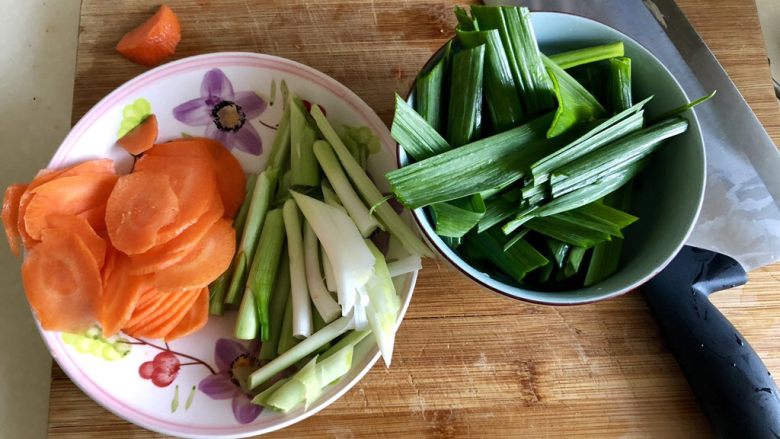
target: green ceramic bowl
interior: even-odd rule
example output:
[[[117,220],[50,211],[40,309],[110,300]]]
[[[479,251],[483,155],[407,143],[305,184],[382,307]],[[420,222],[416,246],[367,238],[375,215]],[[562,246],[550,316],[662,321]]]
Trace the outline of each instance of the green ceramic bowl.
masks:
[[[635,179],[631,212],[641,219],[626,229],[620,269],[614,275],[593,286],[574,290],[550,292],[528,289],[516,284],[503,282],[504,276],[494,276],[472,267],[438,237],[424,209],[414,210],[413,215],[429,244],[447,261],[466,276],[489,289],[508,297],[541,304],[566,305],[594,302],[621,295],[639,286],[665,267],[684,244],[695,223],[702,203],[706,178],[705,151],[699,124],[694,113],[690,111],[684,114],[690,123],[688,131],[670,140],[654,157],[649,166]],[[532,14],[532,22],[541,50],[548,55],[572,49],[619,41],[624,41],[626,55],[632,59],[632,75],[635,100],[651,95],[655,96],[646,107],[646,115],[651,117],[690,101],[679,84],[665,66],[646,49],[622,33],[603,24],[581,17],[562,13],[538,12]],[[399,165],[406,165],[409,160],[403,149],[398,147]]]

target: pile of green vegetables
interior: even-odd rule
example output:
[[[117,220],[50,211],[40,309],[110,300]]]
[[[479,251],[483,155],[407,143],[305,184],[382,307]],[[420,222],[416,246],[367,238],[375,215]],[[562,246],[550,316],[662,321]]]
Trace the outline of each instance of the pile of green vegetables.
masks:
[[[287,411],[303,404],[307,406],[320,395],[325,387],[345,375],[351,369],[354,346],[371,334],[388,366],[392,355],[396,322],[402,305],[392,278],[420,268],[420,256],[430,256],[430,251],[385,200],[366,172],[368,156],[379,149],[379,141],[367,127],[333,126],[318,105],[312,105],[309,112],[301,99],[291,96],[284,100],[284,111],[265,171],[249,177],[246,198],[234,222],[238,238],[237,253],[229,269],[210,286],[210,313],[220,316],[227,306],[239,307],[234,336],[239,339],[262,341],[258,359],[262,367],[245,373],[241,379],[244,389],[255,394],[253,402],[275,410]],[[382,229],[390,234],[390,245],[396,244],[395,259],[387,258],[370,239]]]
[[[417,77],[412,106],[398,96],[391,134],[411,159],[409,165],[386,174],[396,199],[410,209],[425,208],[440,238],[472,265],[521,285],[546,290],[567,289],[593,285],[614,273],[618,267],[624,229],[638,220],[630,213],[631,183],[667,139],[685,132],[689,122],[676,115],[709,98],[702,99],[650,120],[644,114],[644,107],[651,97],[635,103],[632,96],[631,59],[624,56],[623,42],[579,49],[547,57],[539,51],[527,8],[471,6],[471,14],[456,7],[457,24],[456,37],[445,46],[437,59]]]

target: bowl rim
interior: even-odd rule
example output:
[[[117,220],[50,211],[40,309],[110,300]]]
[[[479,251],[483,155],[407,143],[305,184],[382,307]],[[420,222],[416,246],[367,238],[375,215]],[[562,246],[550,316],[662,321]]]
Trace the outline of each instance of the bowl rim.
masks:
[[[694,108],[689,113],[693,123],[694,133],[701,147],[702,167],[701,184],[694,214],[683,237],[666,259],[646,275],[624,287],[608,293],[581,299],[575,296],[570,298],[555,298],[556,292],[549,292],[551,300],[542,300],[519,295],[508,292],[489,284],[465,270],[460,263],[449,256],[441,247],[444,243],[439,244],[436,239],[427,232],[423,222],[430,223],[424,217],[423,207],[411,210],[412,216],[426,241],[437,253],[441,257],[459,273],[491,292],[505,298],[539,305],[562,306],[572,306],[589,304],[606,300],[623,295],[641,286],[665,268],[674,258],[687,241],[697,223],[702,208],[707,180],[707,165],[706,149],[699,121]],[[634,39],[619,30],[597,20],[568,12],[550,11],[532,11],[530,16],[564,16],[592,23],[617,33],[623,41],[630,41],[641,51],[653,59],[669,77],[686,100],[690,101],[690,97],[674,75],[651,51]],[[430,66],[439,56],[446,42],[440,46],[422,66],[420,72]],[[399,168],[403,167],[401,162],[402,146],[396,142],[396,161]],[[500,285],[515,289],[521,292],[532,291],[506,284],[500,281],[496,280]],[[416,82],[416,76],[406,95],[406,100],[414,93]],[[462,263],[471,267],[463,259],[459,258]],[[453,36],[448,42],[458,38]],[[582,289],[577,289],[570,292],[576,292]]]
[[[147,81],[156,81],[155,75],[193,63],[201,63],[210,59],[235,58],[245,58],[249,60],[264,60],[283,65],[292,71],[302,72],[323,81],[334,95],[345,102],[370,121],[371,126],[392,156],[394,143],[387,127],[372,108],[361,98],[345,85],[325,73],[307,65],[287,58],[255,52],[225,51],[207,53],[178,59],[153,68],[133,77],[114,88],[86,111],[63,139],[49,161],[47,167],[60,166],[68,157],[69,150],[62,147],[77,142],[101,114],[125,94],[129,88],[140,86]],[[274,432],[305,420],[331,405],[354,387],[371,370],[381,357],[379,350],[369,357],[365,367],[358,371],[353,379],[337,384],[342,387],[332,395],[298,415],[269,426],[251,429],[252,424],[238,425],[231,431],[221,430],[200,434],[194,426],[187,431],[174,430],[168,423],[155,424],[153,418],[144,412],[134,417],[111,402],[112,398],[106,390],[93,382],[79,366],[70,358],[66,351],[53,349],[52,342],[61,342],[60,331],[45,331],[35,317],[35,324],[49,353],[69,379],[89,398],[111,413],[126,421],[151,431],[176,437],[201,438],[205,439],[250,437]],[[402,291],[410,291],[403,301],[395,327],[396,333],[408,310],[420,270],[409,274]],[[358,107],[366,108],[367,112],[358,111]],[[378,132],[374,127],[382,128]],[[214,62],[213,67],[220,66]]]

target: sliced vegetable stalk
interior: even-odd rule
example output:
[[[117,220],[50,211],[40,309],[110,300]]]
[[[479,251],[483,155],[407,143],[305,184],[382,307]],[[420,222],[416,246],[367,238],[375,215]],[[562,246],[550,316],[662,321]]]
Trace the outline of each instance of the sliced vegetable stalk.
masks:
[[[320,177],[318,164],[313,154],[312,147],[317,138],[316,130],[308,124],[305,109],[300,99],[294,98],[291,103],[290,108],[290,139],[291,147],[290,151],[291,163],[291,183],[295,186],[319,186]]]
[[[430,126],[440,133],[445,133],[444,113],[442,108],[447,108],[447,91],[444,87],[446,82],[447,68],[451,51],[452,42],[450,40],[446,45],[442,55],[428,71],[420,74],[415,83],[415,98],[414,102],[416,111]]]
[[[391,135],[411,158],[417,161],[430,157],[451,149],[450,144],[419,114],[402,98],[396,94],[395,101],[395,112],[391,129]],[[333,138],[324,137],[333,145]],[[312,115],[318,120],[312,108]],[[321,121],[317,120],[318,127]],[[320,130],[324,129],[320,125]]]
[[[244,294],[242,297],[234,329],[234,337],[241,340],[252,340],[258,337],[260,327],[255,302],[254,295],[250,294]]]
[[[273,168],[281,172],[290,155],[291,137],[290,123],[291,111],[291,106],[287,105],[284,111],[281,119],[278,125],[276,133],[269,156],[268,167]],[[288,104],[286,100],[284,104]]]
[[[470,257],[489,261],[502,271],[518,282],[522,280],[526,274],[548,263],[547,259],[522,238],[505,252],[504,246],[508,239],[499,230],[491,229],[481,234],[470,234],[465,237],[464,244],[464,253]]]
[[[378,221],[370,214],[368,209],[355,191],[350,183],[330,145],[327,141],[317,141],[314,145],[314,153],[330,184],[347,212],[354,222],[363,237],[368,237],[376,230],[379,225]]]
[[[572,247],[569,252],[563,271],[564,277],[569,278],[578,274],[586,253],[587,253],[587,249],[579,247]],[[614,239],[611,241],[606,241],[606,243],[615,242],[619,240]],[[601,243],[596,246],[597,247],[605,243]]]
[[[517,202],[508,201],[501,197],[495,197],[485,202],[486,208],[485,213],[479,221],[476,232],[481,233],[500,223],[518,212]]]
[[[386,365],[390,366],[394,346],[395,330],[395,325],[401,305],[400,299],[396,291],[388,268],[384,256],[372,242],[367,239],[366,243],[375,257],[374,274],[365,286],[369,300],[366,312],[370,327]]]
[[[293,312],[292,305],[291,292],[290,290],[286,304],[282,321],[279,340],[277,350],[277,356],[282,354],[289,350],[300,342],[300,340],[293,336]]]
[[[386,203],[382,203],[384,197],[364,171],[349,153],[346,147],[336,134],[329,122],[317,105],[312,107],[311,113],[324,137],[330,143],[337,155],[343,167],[367,205],[376,206],[375,212],[380,222],[384,225],[386,230],[396,237],[410,253],[433,258],[433,253],[395,211]],[[322,237],[317,232],[318,237],[322,242]],[[331,263],[335,264],[332,258]]]
[[[553,238],[548,238],[546,241],[546,245],[547,245],[555,260],[556,265],[559,269],[562,268],[567,258],[569,251],[571,247],[570,244],[564,242]]]
[[[320,246],[320,259],[322,263],[322,267],[325,278],[326,284],[326,288],[331,292],[336,292],[337,290],[336,277],[329,259],[325,252],[324,247]]]
[[[528,229],[522,229],[514,235],[505,243],[503,248],[504,252],[509,251],[514,245],[523,240],[523,238],[531,231]]]
[[[357,298],[357,290],[364,285],[372,275],[374,263],[374,258],[352,220],[343,212],[308,196],[293,192],[293,197],[311,226],[324,249],[333,268],[336,278],[338,302],[341,306],[342,315],[347,315],[355,305]]]
[[[653,122],[661,120],[681,114],[693,108],[698,105],[703,103],[713,98],[716,94],[717,90],[714,90],[709,94],[701,97],[693,101],[671,110],[653,118],[652,118],[651,122]]]
[[[584,282],[584,286],[588,287],[594,285],[610,276],[616,272],[619,265],[623,242],[622,238],[601,243],[594,247],[591,259],[586,274]],[[630,208],[631,184],[622,187],[608,196],[605,200],[605,204],[614,206],[621,209],[626,210]]]
[[[458,23],[457,30],[462,31],[473,31],[477,30],[476,24],[473,19],[469,15],[466,10],[459,6],[454,7],[454,13],[456,17]]]
[[[410,255],[403,258],[387,263],[387,267],[391,277],[395,277],[407,274],[422,269],[422,265],[421,258],[417,255]]]
[[[453,56],[447,131],[447,138],[451,147],[456,148],[470,142],[479,137],[482,123],[481,117],[484,62],[486,45],[482,44],[473,48],[461,50]]]
[[[374,154],[380,150],[381,146],[379,138],[366,126],[354,127],[343,125],[338,127],[338,134],[341,139],[348,148],[356,161],[358,161],[364,170],[367,168],[368,158],[370,154]]]
[[[312,323],[311,306],[306,279],[300,212],[294,199],[286,201],[283,210],[284,227],[286,232],[290,264],[292,309],[293,313],[293,336],[300,338],[308,337],[312,332]]]
[[[484,86],[485,90],[484,101],[487,107],[492,124],[495,133],[502,132],[521,123],[523,119],[523,115],[518,87],[514,80],[507,56],[498,30],[493,29],[486,31],[458,31],[457,36],[462,45],[467,48],[474,48],[485,44]]]
[[[551,200],[545,204],[541,205],[529,212],[523,212],[519,213],[516,219],[511,222],[510,229],[521,226],[524,222],[535,216],[549,216],[574,209],[591,203],[602,198],[621,187],[635,177],[647,165],[647,159],[643,159],[592,184],[583,187]]]
[[[561,137],[548,141],[545,134],[554,114],[550,113],[520,126],[496,135],[491,136],[461,147],[387,173],[386,177],[396,197],[404,206],[414,209],[435,203],[453,200],[518,181],[527,173],[530,165],[544,156],[548,151],[553,150],[564,141]]]
[[[254,389],[306,356],[314,352],[321,346],[332,341],[349,330],[351,326],[350,317],[341,317],[297,344],[250,375],[248,381],[248,388]]]
[[[304,249],[304,263],[309,294],[318,314],[325,323],[329,323],[337,318],[341,315],[341,309],[336,301],[331,297],[330,293],[326,287],[320,270],[319,249],[319,244],[316,235],[308,222],[305,222],[303,239]]]
[[[292,173],[290,169],[284,172],[279,179],[278,184],[275,195],[271,204],[272,207],[283,205],[290,197],[289,190],[292,185]]]
[[[553,197],[557,197],[571,191],[595,182],[609,174],[616,172],[640,160],[656,150],[661,145],[663,140],[673,137],[686,131],[688,127],[688,121],[677,116],[660,122],[654,125],[635,132],[559,168],[554,170],[550,179]]]
[[[269,305],[277,274],[284,244],[284,232],[285,228],[282,209],[274,209],[267,213],[264,223],[256,254],[253,260],[249,274],[245,294],[253,294],[255,298],[255,304],[260,327],[261,341],[265,342],[269,340],[270,332],[270,326]]]
[[[624,45],[622,41],[612,43],[582,48],[556,54],[549,56],[550,60],[554,62],[563,69],[567,69],[581,65],[609,59],[624,56]]]
[[[525,101],[526,112],[530,115],[536,115],[551,110],[554,106],[554,87],[545,69],[530,19],[530,11],[524,7],[502,7],[501,11],[506,23],[512,50],[518,66],[519,80],[521,84],[521,99]]]
[[[610,68],[608,86],[609,91],[610,103],[613,112],[620,112],[632,107],[632,80],[631,59],[623,56],[609,59]]]
[[[258,176],[257,174],[250,174],[247,179],[245,193],[245,197],[237,214],[233,222],[233,228],[235,229],[237,238],[243,236],[244,229],[255,187]]]
[[[435,225],[435,230],[438,235],[453,238],[461,238],[478,224],[486,212],[486,205],[478,193],[465,198],[442,203],[437,203],[430,206]]]
[[[606,114],[606,110],[590,93],[563,69],[545,57],[545,63],[549,77],[553,85],[554,92],[558,105],[554,119],[547,133],[548,138],[556,137],[576,127]]]
[[[350,347],[354,347],[369,335],[371,334],[371,330],[359,331],[351,330],[342,337],[317,359],[321,361],[326,359],[345,348]]]
[[[278,350],[287,303],[290,296],[290,282],[289,257],[286,250],[284,251],[279,262],[279,268],[271,297],[269,307],[269,324],[268,339],[262,342],[258,358],[261,360],[268,361],[274,358],[278,355]]]
[[[592,229],[556,216],[549,217],[540,217],[534,218],[523,225],[525,227],[543,235],[553,238],[578,247],[590,248],[601,242],[606,241],[610,239],[610,234]]]
[[[539,185],[548,181],[550,172],[567,164],[589,153],[642,128],[643,122],[643,106],[653,97],[650,97],[642,101],[606,120],[565,146],[549,154],[531,166],[531,171],[534,185]]]
[[[242,237],[237,253],[239,257],[231,277],[231,283],[225,298],[225,304],[237,304],[243,292],[247,277],[247,270],[252,262],[252,258],[256,250],[263,222],[267,213],[278,174],[276,169],[269,167],[258,176],[252,196]]]

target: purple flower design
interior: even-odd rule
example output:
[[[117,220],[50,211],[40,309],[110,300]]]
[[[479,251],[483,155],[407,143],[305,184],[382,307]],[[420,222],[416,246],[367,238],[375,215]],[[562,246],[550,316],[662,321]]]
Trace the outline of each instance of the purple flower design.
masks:
[[[200,97],[184,102],[173,109],[173,116],[181,122],[190,126],[206,126],[205,136],[219,141],[229,149],[235,148],[254,155],[259,155],[262,151],[262,141],[256,129],[247,122],[263,113],[267,107],[266,101],[252,91],[246,91],[234,92],[231,82],[220,69],[216,68],[207,72],[202,79]]]
[[[232,409],[236,420],[243,425],[253,422],[262,411],[262,407],[251,403],[251,396],[247,394],[241,389],[239,381],[245,379],[258,365],[250,349],[233,340],[225,339],[219,339],[215,346],[215,361],[218,372],[203,379],[197,388],[211,398],[217,400],[232,399]]]

